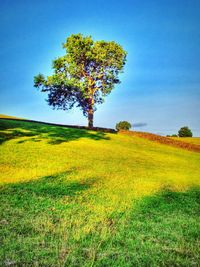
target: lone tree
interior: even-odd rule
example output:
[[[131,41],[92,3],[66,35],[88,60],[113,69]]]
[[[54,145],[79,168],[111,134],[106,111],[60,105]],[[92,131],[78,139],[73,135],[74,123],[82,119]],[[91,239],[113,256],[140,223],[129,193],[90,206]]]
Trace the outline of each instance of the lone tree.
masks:
[[[41,89],[41,92],[47,92],[48,96],[47,103],[54,108],[65,110],[71,109],[74,105],[81,108],[84,116],[88,117],[88,127],[93,128],[93,115],[96,110],[96,105],[104,102],[104,97],[110,93],[114,87],[114,85],[120,83],[119,77],[119,73],[123,72],[123,68],[126,61],[126,53],[120,45],[114,42],[98,41],[93,41],[91,36],[84,36],[81,34],[72,34],[63,45],[63,47],[66,51],[65,55],[54,60],[53,63],[53,75],[46,77],[44,75],[40,74],[34,77],[34,86]]]
[[[189,126],[185,126],[181,128],[180,129],[178,132],[178,136],[181,137],[192,137],[193,136],[192,131],[187,127]]]

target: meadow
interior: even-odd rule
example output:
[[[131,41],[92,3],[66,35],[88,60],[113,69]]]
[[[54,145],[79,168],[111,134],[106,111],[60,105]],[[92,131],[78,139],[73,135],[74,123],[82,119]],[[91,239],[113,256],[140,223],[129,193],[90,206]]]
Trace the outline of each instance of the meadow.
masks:
[[[154,142],[140,137],[117,133],[105,133],[86,130],[61,127],[35,123],[7,120],[0,120],[0,178],[1,184],[0,199],[1,203],[0,212],[0,231],[1,236],[0,259],[0,266],[177,266],[200,266],[200,223],[199,219],[200,211],[200,153]]]

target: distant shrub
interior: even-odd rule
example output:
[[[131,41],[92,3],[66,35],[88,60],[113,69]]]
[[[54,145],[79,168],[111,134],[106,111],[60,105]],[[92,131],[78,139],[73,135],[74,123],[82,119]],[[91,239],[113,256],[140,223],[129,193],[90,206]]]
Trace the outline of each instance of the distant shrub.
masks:
[[[177,134],[174,134],[170,135],[166,135],[166,137],[178,137],[178,135]]]
[[[117,131],[122,130],[129,130],[130,129],[132,125],[127,121],[121,121],[117,123],[116,126],[116,130],[119,130]]]
[[[180,129],[178,132],[178,136],[181,137],[192,137],[193,135],[191,130],[186,126],[185,126],[181,128]]]

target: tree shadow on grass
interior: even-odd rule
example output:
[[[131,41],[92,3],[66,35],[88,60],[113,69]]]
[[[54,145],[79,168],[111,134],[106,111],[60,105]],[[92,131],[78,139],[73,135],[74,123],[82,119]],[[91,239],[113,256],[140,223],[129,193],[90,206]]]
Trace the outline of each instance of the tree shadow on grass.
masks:
[[[22,137],[27,137],[27,139],[19,140],[18,144],[28,141],[39,142],[42,140],[46,139],[48,143],[54,145],[75,140],[82,138],[86,138],[94,140],[109,140],[110,138],[103,132],[98,132],[81,129],[71,128],[67,128],[59,126],[45,125],[45,124],[16,121],[0,120],[0,144],[12,139],[16,139]]]
[[[57,250],[60,246],[60,243],[64,237],[63,233],[67,232],[66,226],[62,228],[63,224],[70,222],[71,218],[71,214],[75,214],[75,218],[78,220],[79,213],[83,206],[77,201],[81,194],[92,187],[97,179],[90,178],[80,181],[69,181],[68,176],[77,170],[72,169],[70,171],[51,176],[43,177],[37,180],[5,185],[1,186],[0,191],[0,229],[2,240],[2,245],[0,251],[1,255],[0,266],[8,266],[7,263],[13,262],[12,266],[30,266],[34,265],[34,261],[39,262],[46,257],[49,261],[45,261],[39,266],[57,266],[58,259],[54,260],[57,255]],[[54,262],[54,264],[47,264],[47,262]]]
[[[200,188],[196,187],[184,192],[175,192],[167,189],[162,192],[152,196],[145,197],[136,204],[131,211],[129,219],[127,217],[126,227],[119,227],[117,237],[112,240],[112,244],[113,254],[112,254],[106,258],[99,259],[99,265],[105,266],[114,264],[124,266],[198,266],[199,260],[199,251],[200,223],[199,219],[200,213]],[[108,241],[108,247],[105,246],[104,250],[109,249],[110,245]],[[119,253],[125,247],[126,249],[123,254]],[[103,251],[99,251],[100,255],[104,253]]]
[[[24,182],[9,184],[3,185],[1,188],[1,194],[17,195],[19,198],[24,196],[31,197],[29,196],[40,197],[48,197],[52,199],[58,199],[64,197],[62,196],[69,197],[73,197],[85,190],[89,189],[95,182],[95,179],[87,179],[83,181],[79,182],[70,182],[67,180],[67,176],[73,171],[68,171],[70,172],[66,172],[50,176],[46,176],[36,180]]]

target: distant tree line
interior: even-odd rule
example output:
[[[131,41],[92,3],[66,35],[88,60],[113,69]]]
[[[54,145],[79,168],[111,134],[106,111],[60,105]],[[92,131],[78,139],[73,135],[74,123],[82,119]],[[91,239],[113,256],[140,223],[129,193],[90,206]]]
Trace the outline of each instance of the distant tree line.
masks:
[[[192,131],[191,130],[188,126],[185,126],[180,128],[177,134],[167,135],[167,137],[192,137],[193,135]],[[130,122],[126,121],[121,121],[117,123],[115,127],[117,131],[124,130],[130,130],[132,126]]]
[[[167,137],[192,137],[193,135],[192,131],[190,130],[188,126],[184,126],[183,128],[182,126],[178,132],[178,134],[167,135]]]

